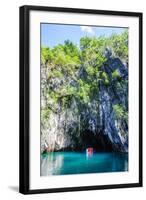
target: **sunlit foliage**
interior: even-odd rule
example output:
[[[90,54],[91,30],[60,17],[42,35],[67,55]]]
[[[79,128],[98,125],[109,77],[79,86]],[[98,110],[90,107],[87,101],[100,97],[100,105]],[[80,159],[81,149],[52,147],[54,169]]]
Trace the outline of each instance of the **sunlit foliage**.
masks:
[[[66,40],[63,44],[59,44],[53,48],[47,47],[41,47],[41,60],[42,76],[45,77],[45,81],[42,77],[41,83],[41,93],[43,101],[45,101],[45,105],[42,106],[42,110],[41,115],[42,121],[48,119],[51,112],[59,113],[64,109],[70,106],[72,99],[75,99],[79,106],[78,105],[79,110],[82,105],[86,106],[91,100],[94,96],[98,96],[99,87],[102,82],[105,86],[105,87],[109,87],[111,79],[115,80],[120,81],[120,75],[118,70],[113,71],[110,77],[102,68],[103,64],[111,57],[115,58],[119,58],[126,63],[128,60],[128,32],[126,31],[119,35],[115,34],[108,38],[104,37],[81,37],[79,46],[68,40]],[[114,108],[115,114],[120,118],[127,118],[126,111],[119,105],[115,105]]]

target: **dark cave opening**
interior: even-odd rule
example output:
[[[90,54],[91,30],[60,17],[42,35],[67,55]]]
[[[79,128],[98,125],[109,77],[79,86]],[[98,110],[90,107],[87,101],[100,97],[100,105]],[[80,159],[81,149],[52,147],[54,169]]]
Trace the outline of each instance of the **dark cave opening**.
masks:
[[[81,135],[82,147],[84,151],[87,148],[91,147],[95,150],[93,151],[102,152],[108,152],[106,151],[110,152],[114,151],[114,148],[112,143],[108,137],[108,136],[103,133],[102,131],[97,133],[93,133],[93,132],[89,130],[85,130]]]

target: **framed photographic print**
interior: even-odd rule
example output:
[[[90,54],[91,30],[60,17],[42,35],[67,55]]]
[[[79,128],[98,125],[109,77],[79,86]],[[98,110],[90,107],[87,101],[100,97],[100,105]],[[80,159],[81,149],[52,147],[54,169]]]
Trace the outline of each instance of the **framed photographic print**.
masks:
[[[24,194],[58,192],[115,188],[134,187],[138,187],[142,186],[142,13],[130,12],[96,10],[67,8],[47,7],[35,6],[22,6],[20,9],[20,192]]]

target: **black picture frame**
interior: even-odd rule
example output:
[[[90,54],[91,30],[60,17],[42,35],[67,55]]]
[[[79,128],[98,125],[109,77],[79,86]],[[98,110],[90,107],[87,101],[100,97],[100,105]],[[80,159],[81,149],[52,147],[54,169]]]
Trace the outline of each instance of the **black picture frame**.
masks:
[[[19,181],[19,189],[20,193],[25,194],[48,193],[56,192],[79,191],[88,190],[109,189],[120,188],[141,187],[142,185],[142,144],[142,86],[142,20],[143,18],[142,13],[134,12],[111,11],[99,10],[82,9],[72,8],[54,7],[32,6],[21,6],[20,9],[20,25],[19,23],[20,31],[20,89],[20,119],[19,126],[20,124],[19,139],[20,139],[19,144],[19,155],[20,163],[19,170],[20,168]],[[89,186],[73,187],[64,188],[38,189],[31,190],[29,187],[29,176],[30,178],[29,169],[29,154],[30,150],[29,145],[29,110],[30,106],[29,99],[30,86],[29,75],[29,50],[30,46],[29,39],[29,19],[31,10],[42,11],[47,11],[51,12],[51,11],[71,13],[97,14],[108,15],[134,17],[139,17],[139,182],[137,183],[122,184],[106,185]]]

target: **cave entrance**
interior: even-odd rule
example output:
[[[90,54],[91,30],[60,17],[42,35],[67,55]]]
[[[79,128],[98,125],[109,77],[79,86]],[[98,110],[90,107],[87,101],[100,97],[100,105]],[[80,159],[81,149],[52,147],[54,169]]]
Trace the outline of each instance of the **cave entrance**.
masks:
[[[83,150],[87,150],[85,149],[90,148],[92,147],[94,150],[95,151],[105,152],[106,151],[113,151],[113,146],[109,139],[107,135],[105,135],[102,131],[98,133],[93,133],[93,132],[89,130],[85,130],[81,135],[82,135],[82,138],[81,138]]]

